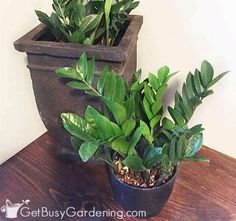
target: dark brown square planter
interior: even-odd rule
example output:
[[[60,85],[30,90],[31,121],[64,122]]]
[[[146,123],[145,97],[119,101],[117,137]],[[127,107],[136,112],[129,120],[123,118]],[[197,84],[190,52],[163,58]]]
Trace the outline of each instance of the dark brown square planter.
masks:
[[[137,46],[138,34],[143,22],[143,17],[134,15],[129,17],[126,30],[121,33],[121,39],[117,45],[115,46],[108,47],[100,45],[83,45],[50,41],[47,29],[43,24],[41,24],[25,35],[16,41],[14,43],[15,49],[21,52],[27,52],[28,64],[27,66],[30,70],[34,92],[38,109],[42,120],[48,131],[62,147],[71,149],[70,137],[62,126],[60,116],[61,112],[72,112],[82,115],[88,105],[99,106],[99,102],[90,98],[82,93],[71,89],[66,86],[67,80],[59,79],[55,73],[55,69],[59,67],[70,66],[74,66],[76,61],[85,50],[88,58],[95,57],[96,61],[96,74],[107,64],[118,73],[123,76],[127,81],[131,80],[132,76],[136,69],[137,51]]]

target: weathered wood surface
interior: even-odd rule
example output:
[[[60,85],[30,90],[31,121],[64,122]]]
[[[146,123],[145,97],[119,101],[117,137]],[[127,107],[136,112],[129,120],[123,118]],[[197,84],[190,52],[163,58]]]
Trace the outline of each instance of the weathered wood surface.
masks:
[[[5,205],[5,200],[9,199],[13,202],[20,202],[23,200],[30,199],[29,205],[32,210],[45,206],[49,209],[54,210],[59,210],[71,206],[75,207],[79,209],[83,208],[87,209],[95,206],[100,210],[122,210],[113,197],[112,192],[108,181],[106,169],[103,165],[89,164],[91,165],[82,165],[63,162],[59,159],[56,153],[57,146],[52,138],[46,133],[8,161],[1,165],[0,179],[0,207]],[[200,153],[210,159],[210,163],[198,163],[186,162],[182,163],[179,172],[172,196],[159,216],[145,220],[160,221],[227,221],[236,220],[236,160],[219,153],[208,148],[204,147]],[[22,218],[18,217],[16,221],[27,220],[61,220],[58,218]],[[118,220],[117,218],[104,218],[92,219],[95,220]],[[91,220],[88,218],[71,218],[67,220]],[[0,212],[0,220],[5,221],[4,214]],[[140,220],[133,218],[124,218],[125,221]]]

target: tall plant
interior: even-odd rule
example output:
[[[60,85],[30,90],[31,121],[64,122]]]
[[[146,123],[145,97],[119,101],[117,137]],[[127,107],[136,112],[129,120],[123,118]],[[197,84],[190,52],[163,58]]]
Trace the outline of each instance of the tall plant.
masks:
[[[189,72],[186,81],[183,85],[181,93],[177,91],[175,95],[175,103],[173,107],[167,107],[170,117],[163,117],[164,103],[162,98],[166,91],[169,81],[176,73],[171,73],[167,66],[161,67],[156,73],[151,74],[143,81],[140,80],[141,74],[141,70],[136,73],[130,86],[119,75],[105,67],[101,73],[95,88],[94,83],[94,75],[95,63],[94,59],[88,61],[84,53],[78,61],[75,69],[71,68],[60,68],[55,71],[60,77],[72,79],[67,85],[74,89],[82,90],[89,95],[94,96],[101,100],[103,107],[102,112],[90,106],[87,109],[84,117],[76,115],[72,113],[62,113],[61,116],[64,127],[72,136],[72,143],[84,162],[88,161],[92,157],[100,158],[106,161],[115,169],[118,175],[125,168],[134,173],[143,175],[148,187],[154,173],[159,185],[168,177],[172,174],[174,169],[181,160],[207,161],[202,157],[195,155],[201,148],[203,140],[203,129],[201,124],[191,127],[188,124],[197,106],[202,103],[203,99],[213,93],[211,87],[223,77],[227,72],[223,73],[214,78],[214,71],[210,63],[203,61],[201,66],[201,70],[196,69],[194,73]]]
[[[112,0],[90,0],[86,1],[82,0],[53,0],[52,6],[54,11],[50,17],[43,12],[35,10],[40,21],[46,25],[58,41],[69,42],[83,44],[103,44],[108,46],[114,44],[118,34],[124,27],[124,24],[129,14],[132,10],[138,6],[139,2],[134,0],[116,0],[113,4]]]

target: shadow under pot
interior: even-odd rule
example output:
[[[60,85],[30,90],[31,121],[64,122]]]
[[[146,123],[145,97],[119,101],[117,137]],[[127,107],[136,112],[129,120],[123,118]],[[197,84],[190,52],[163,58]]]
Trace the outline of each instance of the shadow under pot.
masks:
[[[113,169],[109,168],[109,178],[115,198],[126,211],[133,211],[138,214],[139,214],[139,218],[151,217],[159,214],[164,206],[168,200],[173,190],[178,169],[177,167],[174,171],[174,173],[170,179],[164,184],[160,186],[152,188],[140,188],[129,185],[120,181],[116,176]]]
[[[58,42],[50,38],[50,34],[45,25],[41,24],[19,39],[14,42],[15,49],[21,52],[27,52],[28,67],[30,71],[34,93],[39,113],[43,122],[49,133],[59,145],[59,150],[65,158],[78,158],[78,156],[73,150],[70,140],[70,136],[63,127],[61,121],[60,114],[64,112],[71,112],[79,115],[83,115],[88,105],[98,108],[102,105],[97,99],[92,99],[81,91],[73,90],[66,85],[69,79],[62,79],[55,75],[55,70],[59,67],[74,67],[77,60],[83,52],[86,52],[88,59],[95,57],[96,61],[95,82],[99,75],[102,69],[107,65],[117,73],[123,76],[127,83],[131,81],[133,74],[136,70],[137,56],[137,46],[138,34],[143,22],[142,16],[133,15],[128,17],[128,21],[124,28],[120,32],[118,36],[119,40],[115,46],[91,45],[85,45],[70,43]]]

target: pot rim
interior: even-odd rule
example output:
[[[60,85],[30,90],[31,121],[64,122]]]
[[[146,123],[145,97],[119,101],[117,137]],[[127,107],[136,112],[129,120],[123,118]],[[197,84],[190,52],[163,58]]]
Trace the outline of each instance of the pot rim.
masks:
[[[14,42],[14,46],[17,51],[35,54],[43,54],[51,56],[58,56],[58,54],[63,54],[63,57],[74,58],[78,58],[82,52],[86,51],[88,57],[90,58],[94,56],[96,60],[102,60],[118,62],[126,61],[129,55],[129,51],[136,43],[138,38],[138,34],[143,23],[143,17],[139,15],[129,15],[128,19],[130,23],[125,33],[120,42],[117,46],[109,46],[109,47],[102,45],[88,45],[78,44],[66,42],[38,41],[35,40],[45,31],[46,26],[42,24],[37,26],[29,32]],[[101,51],[104,53],[101,56]]]
[[[111,173],[113,177],[115,177],[116,180],[121,184],[132,189],[139,190],[147,191],[154,190],[159,190],[163,188],[172,181],[176,178],[178,172],[179,164],[176,166],[175,165],[174,174],[166,183],[162,185],[157,187],[145,188],[137,187],[130,185],[127,184],[123,182],[118,179],[114,172],[114,169],[110,167],[112,166],[109,166],[108,164],[109,170]]]

